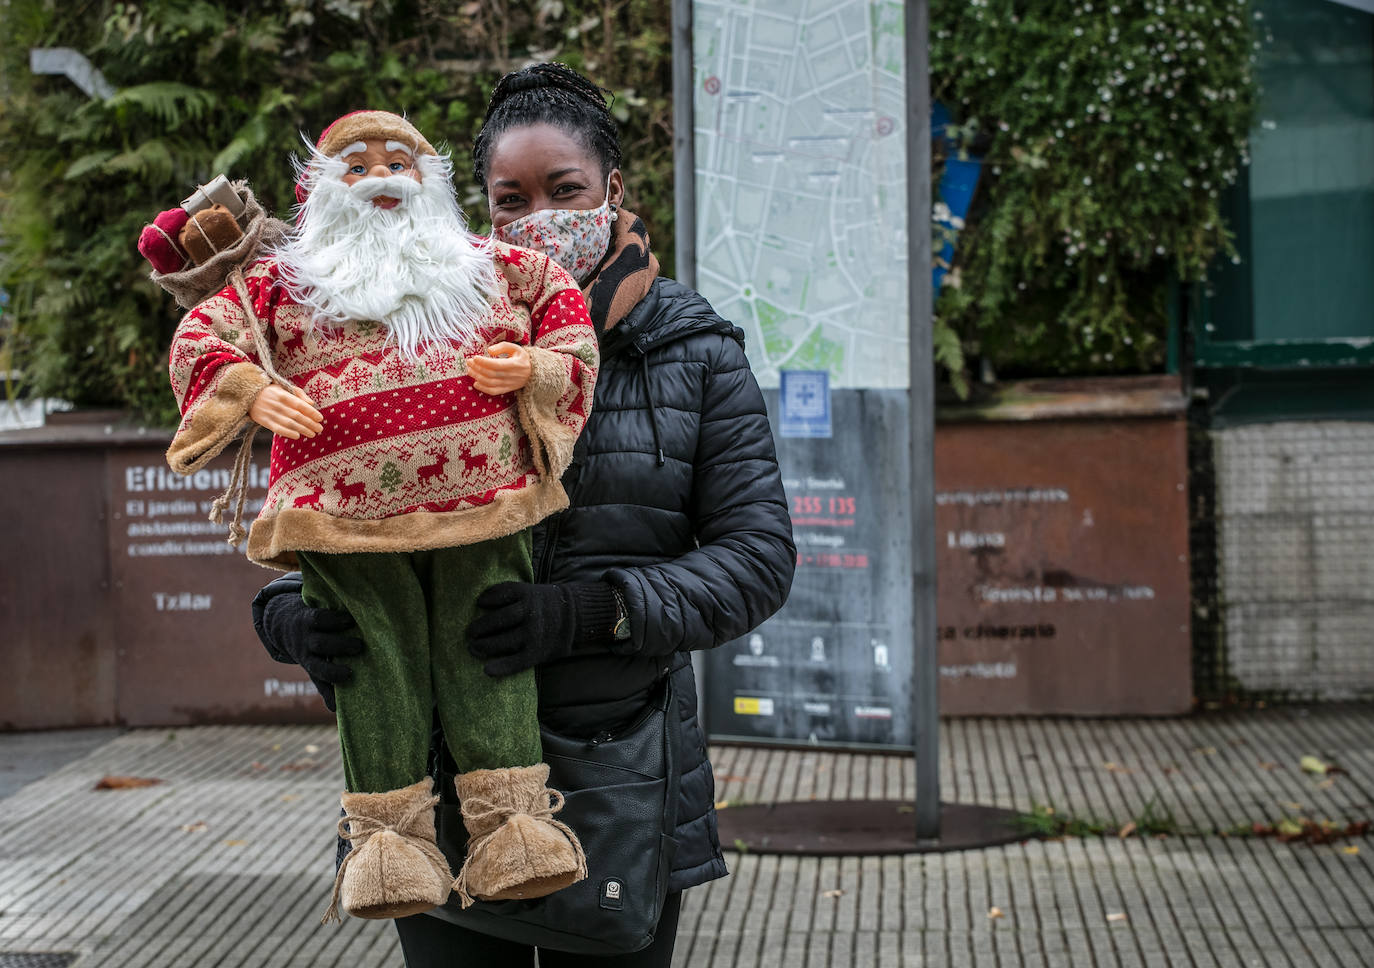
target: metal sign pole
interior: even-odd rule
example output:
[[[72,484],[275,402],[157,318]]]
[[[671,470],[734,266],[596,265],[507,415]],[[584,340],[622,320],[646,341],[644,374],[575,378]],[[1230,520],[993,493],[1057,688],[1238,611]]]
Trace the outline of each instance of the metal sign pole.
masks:
[[[673,134],[674,167],[675,277],[685,287],[696,290],[696,173],[694,119],[693,0],[673,0],[671,9]],[[692,652],[691,659],[697,687],[697,709],[703,735],[708,735],[706,666],[702,652]]]
[[[696,289],[696,175],[694,121],[693,0],[672,0],[671,31],[673,43],[672,88],[673,116],[675,253],[676,279],[689,289]]]
[[[936,601],[934,511],[934,409],[932,319],[931,155],[928,45],[928,0],[914,0],[907,4],[905,25],[908,236],[909,357],[913,628],[912,720],[914,735],[916,788],[916,835],[918,842],[938,840],[940,833],[938,664],[935,606]]]

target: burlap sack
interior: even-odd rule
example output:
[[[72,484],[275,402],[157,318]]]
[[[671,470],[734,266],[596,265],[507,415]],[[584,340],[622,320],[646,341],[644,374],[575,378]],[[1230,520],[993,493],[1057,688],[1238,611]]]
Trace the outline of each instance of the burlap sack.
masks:
[[[245,228],[243,236],[234,247],[220,252],[204,264],[173,273],[160,273],[155,270],[151,273],[152,280],[173,296],[182,308],[190,309],[226,286],[229,274],[235,267],[249,265],[283,240],[290,228],[285,222],[269,216],[255,198],[246,181],[237,181],[232,186],[245,205]]]

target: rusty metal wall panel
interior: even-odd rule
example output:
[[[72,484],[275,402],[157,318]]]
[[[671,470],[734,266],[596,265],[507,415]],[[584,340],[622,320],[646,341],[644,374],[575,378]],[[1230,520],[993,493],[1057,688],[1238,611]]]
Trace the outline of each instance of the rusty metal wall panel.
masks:
[[[938,426],[936,448],[941,710],[943,714],[1173,714],[1191,707],[1185,424],[1179,417],[1105,420],[1044,420],[1021,423],[951,423]]]
[[[106,544],[106,504],[102,470],[104,455],[98,448],[75,451],[0,450],[0,527],[7,541],[0,576],[0,657],[6,673],[0,677],[0,729],[32,729],[113,724],[116,720],[115,642],[109,595]]]
[[[224,528],[207,521],[210,504],[225,488],[233,453],[227,453],[196,474],[183,479],[168,469],[161,449],[130,448],[109,452],[106,476],[111,514],[109,521],[110,570],[119,619],[118,644],[119,720],[130,725],[322,721],[329,716],[302,669],[270,660],[251,626],[250,601],[258,589],[278,573],[255,565],[227,545]],[[251,473],[260,485],[253,489],[244,521],[252,521],[264,493],[268,452],[265,446],[257,451]]]
[[[946,714],[1168,714],[1191,708],[1184,421],[1170,417],[943,423],[936,432],[942,711]],[[3,522],[10,544],[0,585],[0,653],[12,674],[0,680],[0,729],[98,724],[177,725],[207,722],[327,721],[329,717],[300,668],[271,662],[253,635],[247,604],[271,574],[229,551],[219,530],[204,522],[208,503],[221,490],[230,459],[223,457],[198,478],[181,479],[167,471],[160,438],[116,437],[52,447],[0,447],[0,476],[6,484]]]

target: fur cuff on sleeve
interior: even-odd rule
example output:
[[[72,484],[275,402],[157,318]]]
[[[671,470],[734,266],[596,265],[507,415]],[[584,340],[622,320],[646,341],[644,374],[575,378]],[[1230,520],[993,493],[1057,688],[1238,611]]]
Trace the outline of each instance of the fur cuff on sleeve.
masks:
[[[564,425],[558,420],[557,403],[571,387],[563,354],[535,346],[528,346],[532,367],[531,378],[525,387],[515,393],[521,424],[530,441],[535,469],[540,475],[557,480],[570,463],[578,431]]]
[[[219,379],[210,397],[202,403],[176,433],[166,455],[171,470],[184,475],[198,470],[215,457],[251,422],[248,413],[258,393],[272,382],[257,365],[245,362],[231,365]]]

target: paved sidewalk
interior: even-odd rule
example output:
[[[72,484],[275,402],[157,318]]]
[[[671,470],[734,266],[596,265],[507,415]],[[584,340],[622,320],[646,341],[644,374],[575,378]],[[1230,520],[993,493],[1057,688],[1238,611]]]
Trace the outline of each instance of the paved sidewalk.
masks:
[[[944,724],[941,766],[945,800],[1027,809],[1050,806],[1056,816],[1116,826],[1154,821],[1176,832],[1164,837],[1071,837],[972,852],[877,858],[793,858],[729,854],[733,876],[687,893],[675,966],[1156,966],[1355,966],[1374,963],[1374,845],[1368,837],[1320,846],[1217,833],[1292,816],[1347,822],[1374,818],[1374,708],[1250,712],[1170,720],[956,720]],[[315,727],[207,727],[113,733],[89,752],[0,800],[0,968],[168,966],[400,966],[393,929],[377,922],[316,923],[328,900],[340,768],[332,729]],[[726,747],[712,751],[723,800],[914,797],[912,764],[900,757]],[[158,778],[163,783],[139,789],[95,791],[96,781],[108,774]],[[16,760],[33,737],[0,735],[0,768]],[[1345,770],[1321,779],[1299,769],[1306,754]]]

